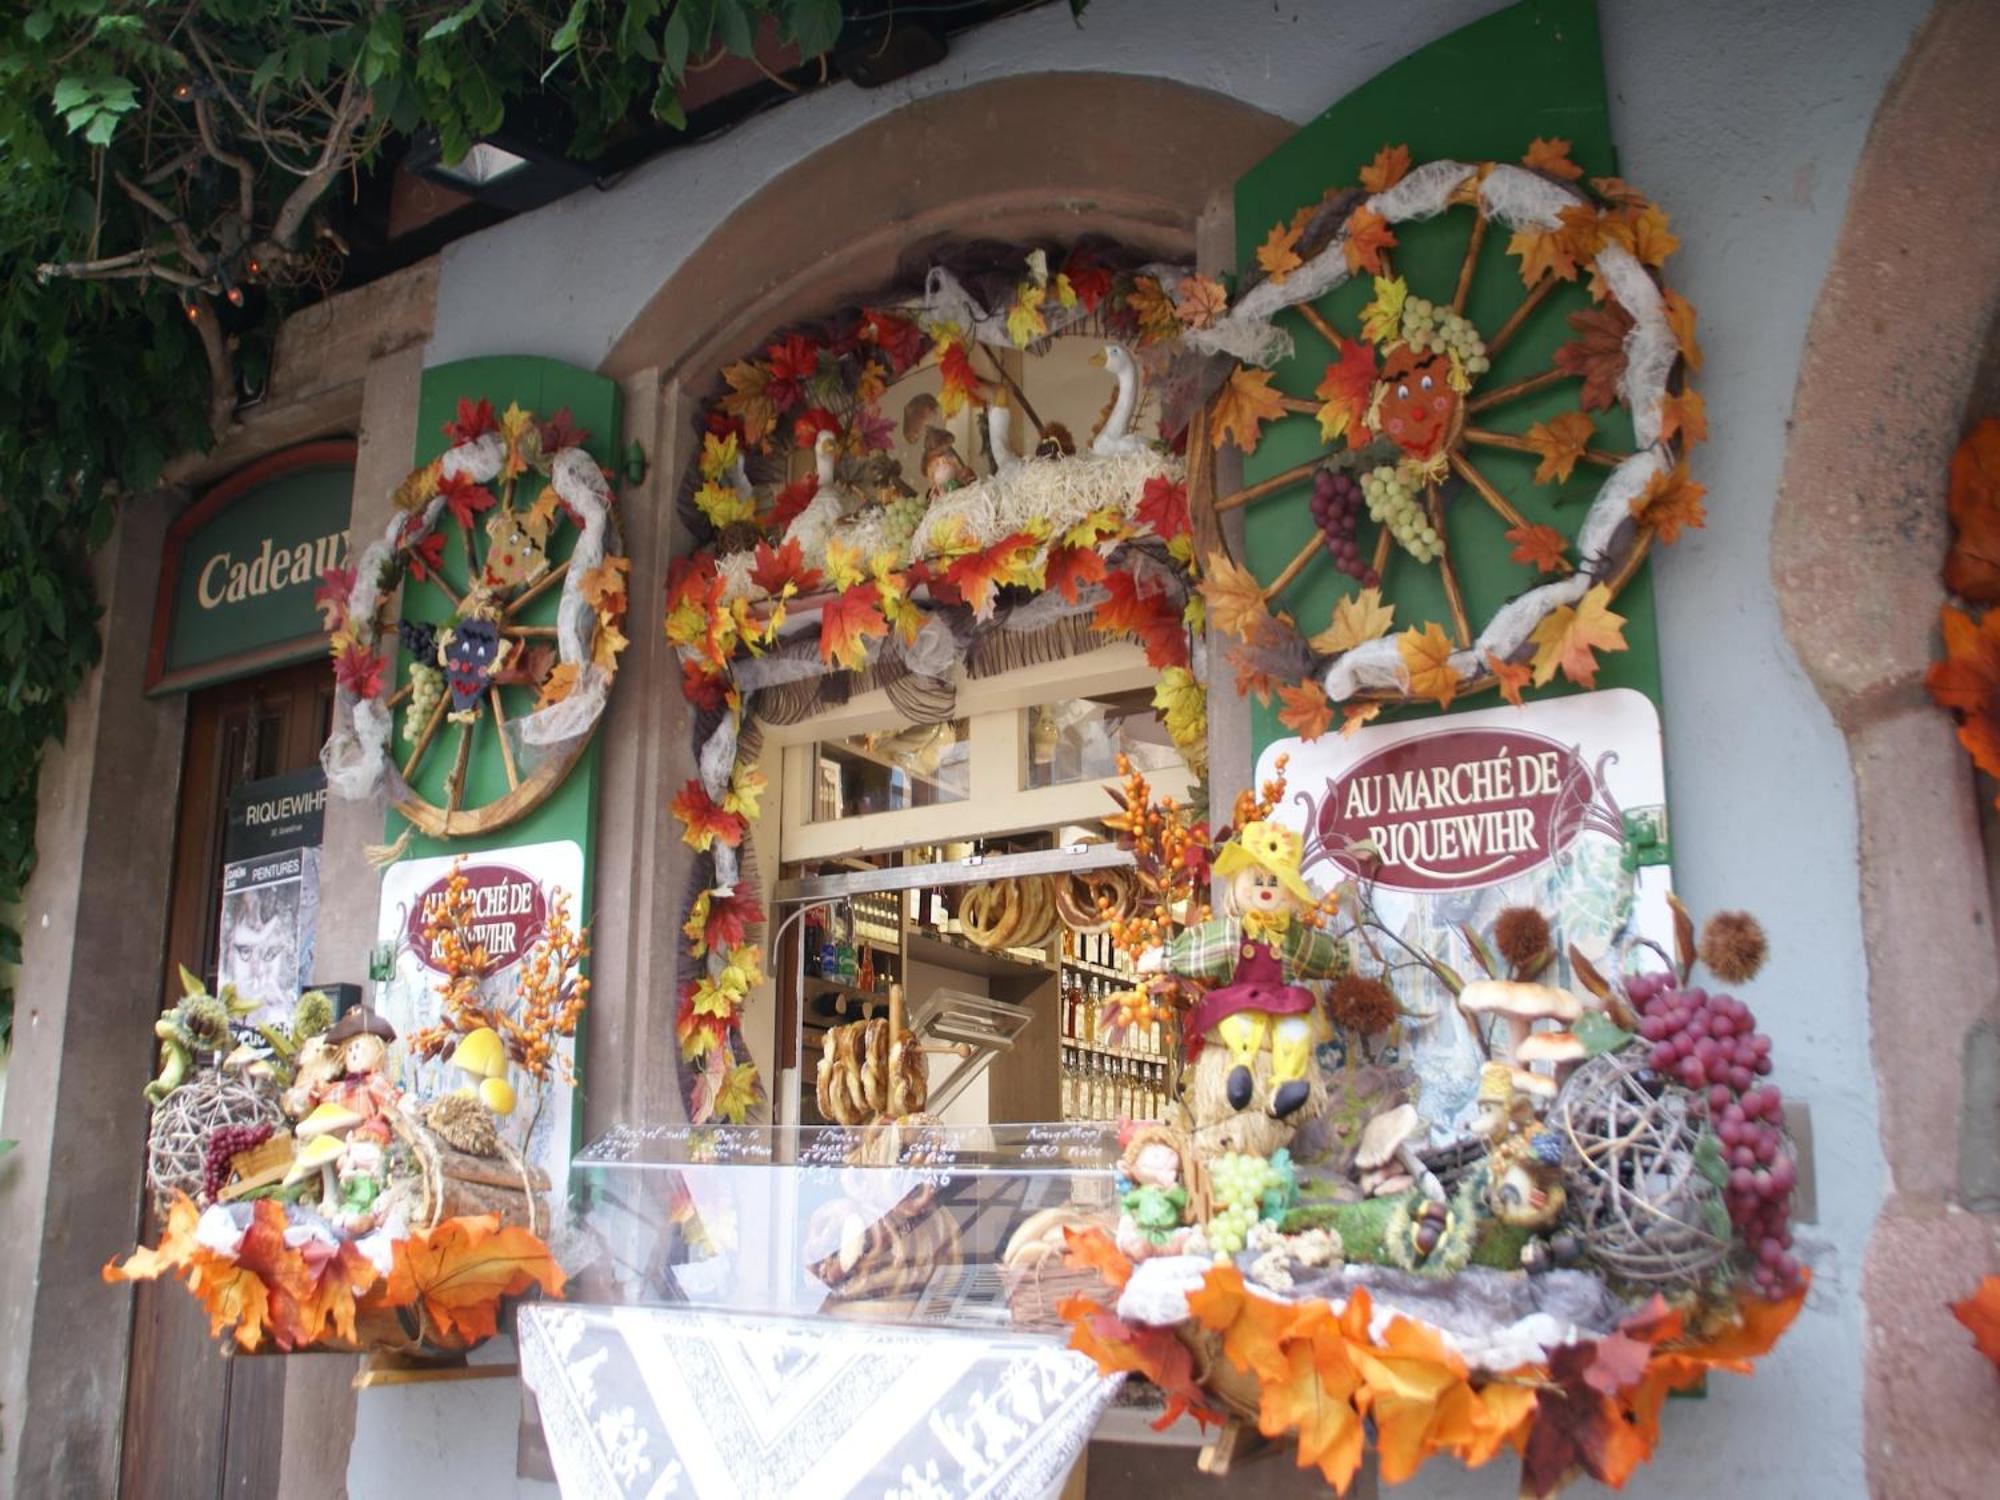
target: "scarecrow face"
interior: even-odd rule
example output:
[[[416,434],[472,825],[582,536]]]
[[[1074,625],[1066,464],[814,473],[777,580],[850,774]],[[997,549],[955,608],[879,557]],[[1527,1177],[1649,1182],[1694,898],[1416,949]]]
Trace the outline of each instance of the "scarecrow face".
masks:
[[[1257,865],[1252,865],[1237,872],[1232,878],[1231,893],[1239,913],[1271,914],[1291,909],[1296,903],[1280,883],[1277,876]]]
[[[477,706],[489,685],[500,647],[500,638],[496,622],[475,618],[464,621],[454,628],[444,652],[447,678],[454,712],[462,712]]]
[[[379,1068],[386,1058],[386,1045],[380,1037],[365,1033],[348,1039],[343,1049],[343,1060],[346,1072],[350,1076],[367,1074]]]
[[[486,582],[491,586],[504,589],[518,586],[539,577],[548,566],[546,527],[535,524],[532,519],[508,508],[496,512],[485,524],[490,544],[484,567]]]
[[[1441,356],[1413,357],[1401,352],[1390,359],[1384,370],[1386,389],[1380,404],[1381,429],[1409,455],[1426,459],[1438,450],[1450,425],[1459,399],[1449,382],[1450,362]]]

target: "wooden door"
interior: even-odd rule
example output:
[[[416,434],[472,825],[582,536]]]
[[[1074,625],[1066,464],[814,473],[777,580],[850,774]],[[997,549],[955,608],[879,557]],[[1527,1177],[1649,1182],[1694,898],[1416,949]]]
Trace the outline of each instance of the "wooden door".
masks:
[[[218,1497],[263,1497],[277,1494],[285,1359],[278,1357],[229,1357],[219,1351],[198,1305],[177,1283],[138,1284],[122,1449],[120,1494],[133,1500],[214,1500]],[[163,1007],[179,995],[178,966],[184,963],[214,988],[218,961],[223,849],[228,795],[239,783],[310,768],[329,731],[333,685],[330,671],[318,660],[193,693],[189,700],[168,923],[168,946],[159,980]],[[145,1211],[145,1238],[151,1243],[160,1229],[148,1205]]]

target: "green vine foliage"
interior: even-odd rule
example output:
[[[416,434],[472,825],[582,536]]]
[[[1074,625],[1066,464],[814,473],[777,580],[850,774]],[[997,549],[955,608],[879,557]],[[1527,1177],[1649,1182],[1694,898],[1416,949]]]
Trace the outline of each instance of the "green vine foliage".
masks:
[[[103,652],[89,556],[111,533],[121,497],[152,487],[173,455],[202,450],[233,417],[239,373],[258,363],[285,308],[330,286],[342,249],[318,211],[393,136],[434,130],[449,161],[500,126],[518,100],[567,113],[575,152],[588,156],[655,121],[684,125],[679,93],[689,71],[775,39],[812,60],[831,49],[846,22],[839,0],[165,0],[16,0],[0,18],[0,486],[0,912],[16,911],[33,862],[38,769],[44,746],[62,736],[68,705]],[[19,931],[0,923],[0,969],[19,961]],[[0,1049],[11,1030],[12,991],[0,989]]]

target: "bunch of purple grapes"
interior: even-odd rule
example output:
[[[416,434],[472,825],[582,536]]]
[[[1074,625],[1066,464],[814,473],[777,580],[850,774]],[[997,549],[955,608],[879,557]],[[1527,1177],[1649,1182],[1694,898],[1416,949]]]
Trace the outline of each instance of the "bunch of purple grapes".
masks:
[[[1788,1215],[1798,1172],[1782,1130],[1782,1096],[1776,1086],[1756,1082],[1771,1072],[1770,1038],[1755,1031],[1755,1018],[1747,1006],[1730,995],[1672,987],[1664,975],[1651,974],[1630,979],[1627,992],[1640,1011],[1640,1036],[1651,1045],[1649,1061],[1653,1070],[1703,1096],[1729,1177],[1722,1193],[1731,1220],[1755,1257],[1751,1280],[1767,1297],[1782,1297],[1799,1285],[1800,1265],[1793,1254]]]
[[[231,1162],[235,1156],[261,1145],[272,1137],[273,1127],[269,1122],[253,1124],[238,1124],[219,1126],[210,1132],[205,1153],[202,1198],[204,1202],[213,1203],[228,1182]]]
[[[1357,538],[1358,523],[1364,508],[1363,491],[1354,476],[1344,471],[1323,467],[1314,476],[1311,512],[1327,550],[1339,570],[1365,587],[1379,586],[1379,576],[1360,554]]]

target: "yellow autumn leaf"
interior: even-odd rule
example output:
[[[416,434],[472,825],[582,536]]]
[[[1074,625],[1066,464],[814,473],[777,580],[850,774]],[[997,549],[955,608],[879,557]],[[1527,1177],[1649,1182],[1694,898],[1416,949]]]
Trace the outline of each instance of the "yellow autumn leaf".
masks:
[[[733,768],[730,786],[722,801],[723,810],[737,814],[747,821],[755,822],[760,817],[760,800],[768,784],[768,776],[753,762],[741,761]]]
[[[862,555],[859,548],[838,538],[828,540],[824,576],[834,589],[843,591],[862,581],[864,574]]]
[[[1450,660],[1453,650],[1452,643],[1437,623],[1428,621],[1421,630],[1414,627],[1405,631],[1397,638],[1398,650],[1404,666],[1411,696],[1434,700],[1443,708],[1448,708],[1459,687],[1459,675]]]
[[[593,645],[592,661],[595,665],[607,671],[616,671],[617,655],[629,645],[628,639],[620,630],[616,621],[600,618]]]
[[[1329,627],[1310,638],[1309,644],[1314,651],[1323,655],[1338,655],[1364,642],[1384,636],[1393,624],[1394,606],[1382,603],[1379,587],[1369,587],[1341,599],[1335,605],[1332,621]]]
[[[1211,552],[1207,559],[1201,590],[1214,628],[1245,641],[1268,613],[1260,585],[1254,576],[1220,552]]]
[[[755,505],[752,497],[741,495],[731,486],[711,481],[704,484],[695,492],[694,501],[697,507],[713,526],[719,530],[754,517]]]
[[[1011,341],[1018,347],[1025,347],[1047,333],[1047,323],[1041,308],[1045,295],[1043,288],[1031,282],[1024,282],[1018,287],[1016,299],[1008,311],[1006,324]]]
[[[705,434],[700,462],[700,471],[703,479],[711,482],[718,481],[732,470],[739,456],[739,445],[734,431],[722,436],[711,433]]]
[[[1284,415],[1282,394],[1270,386],[1271,374],[1264,370],[1239,367],[1232,374],[1215,401],[1212,411],[1212,445],[1218,449],[1227,441],[1232,441],[1246,455],[1254,452],[1260,439],[1262,424]]]
[[[1539,623],[1529,638],[1538,647],[1532,662],[1535,686],[1545,686],[1559,670],[1566,679],[1586,688],[1594,687],[1598,664],[1595,652],[1624,650],[1627,644],[1621,631],[1626,619],[1609,609],[1611,594],[1603,584],[1593,586],[1576,606],[1560,605]]]
[[[1161,672],[1152,701],[1175,744],[1182,747],[1203,738],[1206,733],[1206,695],[1204,689],[1187,668],[1172,665]]]
[[[1407,283],[1403,277],[1387,278],[1377,276],[1373,279],[1374,299],[1361,310],[1361,329],[1364,339],[1379,345],[1393,341],[1400,336],[1403,309],[1408,297]]]
[[[1092,510],[1065,533],[1062,542],[1067,547],[1092,547],[1107,539],[1121,539],[1129,534],[1130,526],[1123,512],[1116,505],[1105,505]]]

